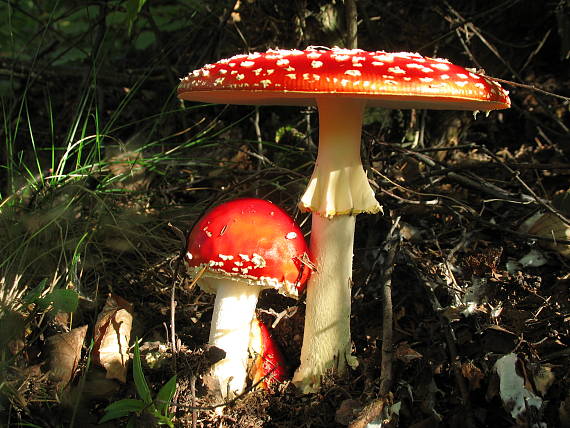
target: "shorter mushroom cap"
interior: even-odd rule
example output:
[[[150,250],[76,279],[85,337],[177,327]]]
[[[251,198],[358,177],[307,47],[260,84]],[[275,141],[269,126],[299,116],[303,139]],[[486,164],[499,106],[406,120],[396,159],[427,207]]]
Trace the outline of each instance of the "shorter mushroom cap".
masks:
[[[287,297],[298,297],[303,290],[311,270],[305,263],[308,259],[308,248],[301,230],[286,212],[271,202],[254,198],[244,198],[222,204],[212,209],[201,218],[189,235],[186,258],[190,271],[195,274],[205,269],[202,278],[232,278],[251,285],[266,288],[274,288]],[[201,281],[200,285],[208,292],[216,292],[208,287],[209,281]]]

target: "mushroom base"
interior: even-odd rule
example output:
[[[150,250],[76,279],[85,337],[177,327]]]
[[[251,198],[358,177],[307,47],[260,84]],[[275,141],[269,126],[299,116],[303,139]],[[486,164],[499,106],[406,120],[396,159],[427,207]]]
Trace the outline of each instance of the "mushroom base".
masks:
[[[351,353],[350,322],[351,300],[351,285],[353,242],[356,216],[336,216],[330,219],[313,213],[312,219],[311,250],[318,271],[312,273],[307,286],[305,328],[301,356],[301,364],[294,376],[293,383],[304,393],[314,392],[319,388],[322,375],[329,370],[342,374],[348,365],[356,368],[357,360]]]

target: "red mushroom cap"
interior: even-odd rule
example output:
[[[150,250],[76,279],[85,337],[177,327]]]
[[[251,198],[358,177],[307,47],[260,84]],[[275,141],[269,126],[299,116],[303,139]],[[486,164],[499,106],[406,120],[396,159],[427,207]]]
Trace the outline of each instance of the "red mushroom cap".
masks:
[[[275,384],[283,382],[288,376],[288,368],[285,358],[278,345],[274,340],[265,324],[256,318],[252,321],[251,337],[251,348],[254,354],[253,364],[250,372],[250,376],[254,385],[258,383],[261,379],[265,379],[258,386],[266,389]]]
[[[297,297],[304,287],[311,271],[304,261],[308,260],[308,247],[301,230],[286,212],[271,202],[260,199],[247,198],[231,201],[217,206],[206,213],[193,228],[188,238],[186,260],[191,270],[195,273],[205,268],[203,275],[211,277],[231,277],[265,288],[276,288],[281,293],[288,296]]]
[[[369,52],[357,49],[309,47],[305,50],[270,50],[266,52],[239,55],[210,64],[192,72],[182,80],[178,88],[178,96],[183,99],[216,103],[251,104],[316,105],[315,98],[326,96],[363,98],[367,100],[369,105],[393,108],[418,108],[486,111],[510,107],[508,93],[498,83],[482,75],[451,63],[445,59],[424,57],[416,53],[390,53],[382,51]]]

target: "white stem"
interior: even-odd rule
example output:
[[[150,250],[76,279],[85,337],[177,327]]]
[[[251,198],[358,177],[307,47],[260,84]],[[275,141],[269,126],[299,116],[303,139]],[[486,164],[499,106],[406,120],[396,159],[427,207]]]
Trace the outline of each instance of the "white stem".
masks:
[[[352,260],[355,224],[355,215],[362,212],[376,213],[380,210],[361,163],[360,150],[361,127],[365,101],[332,97],[328,98],[322,97],[317,100],[319,112],[319,147],[315,168],[307,189],[299,204],[301,209],[312,211],[311,252],[318,271],[310,276],[307,288],[305,327],[301,356],[301,364],[292,381],[304,392],[312,392],[318,389],[323,374],[329,369],[342,373],[348,364],[354,368],[358,362],[351,354],[350,325]]]
[[[319,143],[318,154],[314,170],[306,191],[299,204],[302,210],[309,211],[328,217],[344,214],[352,215],[362,212],[374,213],[379,211],[380,207],[374,196],[374,192],[371,188],[361,162],[360,149],[362,119],[365,101],[353,99],[331,98],[320,98],[317,100],[319,115]]]
[[[229,279],[205,278],[200,281],[209,281],[208,287],[214,286],[216,290],[216,295],[211,325],[209,343],[225,351],[227,357],[214,365],[212,373],[219,383],[222,396],[230,398],[243,392],[245,385],[247,373],[248,347],[250,336],[251,322],[254,316],[260,288],[256,286]]]
[[[351,355],[350,321],[351,301],[351,280],[353,245],[356,216],[337,216],[329,219],[313,213],[312,220],[311,243],[311,252],[318,271],[312,273],[307,287],[306,304],[306,313],[303,343],[301,353],[301,364],[292,381],[305,393],[317,391],[322,376],[328,369],[341,373],[345,370],[347,362],[352,368],[357,365],[356,358]]]

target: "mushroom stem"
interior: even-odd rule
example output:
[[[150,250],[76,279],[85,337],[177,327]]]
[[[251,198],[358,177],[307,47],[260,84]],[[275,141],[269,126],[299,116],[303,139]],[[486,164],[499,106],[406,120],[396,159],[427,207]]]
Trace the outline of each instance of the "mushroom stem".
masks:
[[[353,244],[356,217],[343,215],[329,219],[313,213],[311,237],[311,252],[318,271],[313,272],[307,287],[306,304],[306,312],[303,343],[301,353],[301,364],[292,381],[305,393],[317,391],[321,377],[329,369],[343,374],[347,363],[352,367],[357,366],[357,359],[351,355],[350,322],[351,300],[351,283]]]
[[[363,212],[375,213],[380,210],[363,168],[360,155],[360,142],[362,119],[365,101],[356,99],[345,99],[322,97],[318,100],[319,116],[319,149],[314,171],[307,190],[301,200],[299,208],[312,211],[311,253],[317,269],[310,278],[307,287],[305,328],[301,356],[301,364],[292,381],[305,393],[317,390],[322,376],[329,368],[341,374],[348,364],[353,367],[358,363],[351,354],[350,323],[352,260],[356,214]]]
[[[248,347],[250,336],[251,323],[255,315],[255,309],[257,302],[260,288],[233,279],[205,278],[200,281],[208,281],[207,287],[216,289],[216,294],[210,332],[209,343],[226,351],[226,357],[214,365],[211,373],[219,381],[221,393],[224,398],[239,394],[243,392],[247,375]]]
[[[306,190],[299,204],[302,210],[309,211],[328,217],[344,214],[357,214],[361,212],[375,213],[379,211],[380,207],[374,196],[374,192],[371,188],[361,162],[360,149],[362,118],[365,105],[365,100],[321,97],[317,101],[319,116],[319,143],[318,154],[314,170]]]

